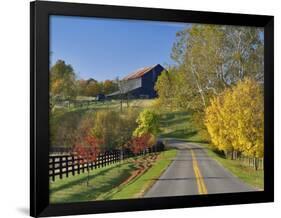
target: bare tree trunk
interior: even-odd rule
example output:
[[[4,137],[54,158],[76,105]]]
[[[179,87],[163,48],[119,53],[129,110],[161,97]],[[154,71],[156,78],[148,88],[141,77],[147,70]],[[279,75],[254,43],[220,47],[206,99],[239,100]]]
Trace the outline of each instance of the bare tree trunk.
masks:
[[[129,96],[127,94],[127,108],[129,108]]]
[[[236,160],[237,160],[237,151],[235,149],[233,152],[233,159]]]
[[[122,112],[123,111],[122,108],[123,100],[121,96],[120,103],[120,111]]]
[[[255,169],[257,172],[258,168],[258,158],[254,157],[254,163]]]
[[[204,93],[203,95],[203,90],[197,78],[198,77],[200,76],[197,74],[195,69],[194,68],[193,63],[191,63],[191,70],[195,80],[198,91],[201,97],[204,108],[206,108],[206,103]]]

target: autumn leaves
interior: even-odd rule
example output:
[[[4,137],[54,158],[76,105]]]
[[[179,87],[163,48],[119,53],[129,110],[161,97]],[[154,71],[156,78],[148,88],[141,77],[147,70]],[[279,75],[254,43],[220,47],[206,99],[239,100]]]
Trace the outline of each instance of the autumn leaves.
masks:
[[[250,79],[246,79],[240,82],[235,86],[226,90],[222,93],[211,100],[210,106],[206,109],[205,124],[211,137],[212,142],[217,149],[222,150],[226,153],[231,153],[235,151],[241,153],[246,156],[255,157],[263,157],[264,149],[264,109],[263,94],[261,85],[255,81]]]
[[[159,106],[171,110],[180,110],[190,112],[192,119],[192,125],[198,132],[202,141],[207,141],[211,142],[217,150],[224,151],[226,157],[230,154],[240,155],[257,158],[263,157],[264,113],[263,91],[264,77],[264,50],[263,31],[261,28],[195,24],[177,33],[177,37],[173,47],[171,57],[175,60],[176,64],[167,67],[168,71],[161,74],[156,84],[155,88],[159,96],[158,101]]]

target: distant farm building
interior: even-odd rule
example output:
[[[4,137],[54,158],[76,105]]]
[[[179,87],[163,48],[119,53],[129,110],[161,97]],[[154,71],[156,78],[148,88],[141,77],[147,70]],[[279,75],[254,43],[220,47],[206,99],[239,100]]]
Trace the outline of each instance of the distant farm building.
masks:
[[[97,102],[98,101],[102,101],[106,99],[104,98],[106,98],[104,94],[98,94],[96,97]]]
[[[119,90],[113,93],[106,95],[106,98],[113,98],[117,99],[121,97],[121,96],[125,96],[128,98],[154,98],[158,95],[157,94],[154,88],[156,82],[159,75],[164,71],[166,71],[164,67],[163,67],[159,64],[149,67],[145,67],[134,72],[125,77],[121,80],[119,82]]]

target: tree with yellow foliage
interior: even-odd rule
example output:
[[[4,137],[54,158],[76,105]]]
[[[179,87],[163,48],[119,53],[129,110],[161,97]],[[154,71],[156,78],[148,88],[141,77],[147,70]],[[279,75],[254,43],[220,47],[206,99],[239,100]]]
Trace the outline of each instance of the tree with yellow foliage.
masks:
[[[210,104],[205,111],[205,124],[210,135],[213,143],[216,148],[225,152],[226,154],[230,152],[237,151],[241,152],[245,156],[257,158],[263,157],[264,151],[264,112],[263,91],[260,84],[251,79],[246,79],[231,88],[227,89],[219,95],[211,100]]]
[[[77,94],[76,74],[75,73],[71,65],[67,64],[63,60],[59,60],[51,67],[50,72],[50,92],[51,96],[59,96],[63,99],[69,99],[74,98]]]
[[[136,122],[138,125],[138,126],[133,133],[134,136],[140,136],[144,134],[151,134],[155,136],[159,133],[159,118],[157,114],[153,111],[148,109],[144,109],[139,115],[136,121]]]
[[[233,133],[237,139],[237,145],[236,149],[242,151],[244,155],[248,156],[257,157],[263,157],[264,151],[264,110],[263,91],[260,84],[247,78],[244,82],[239,82],[235,88],[233,88],[232,95],[233,102],[236,102],[237,108],[233,116],[237,123],[236,126],[238,128],[233,128],[234,132]]]
[[[50,72],[50,111],[51,109],[51,112],[55,105],[57,100],[62,100],[67,101],[75,99],[77,95],[77,90],[76,75],[71,65],[67,64],[63,60],[59,60],[51,67]]]
[[[229,153],[231,155],[234,149],[232,145],[231,137],[229,137],[229,133],[227,127],[227,120],[224,111],[224,96],[219,96],[213,99],[212,99],[209,107],[207,107],[205,114],[205,124],[209,133],[214,146],[219,150],[224,151],[227,157]]]

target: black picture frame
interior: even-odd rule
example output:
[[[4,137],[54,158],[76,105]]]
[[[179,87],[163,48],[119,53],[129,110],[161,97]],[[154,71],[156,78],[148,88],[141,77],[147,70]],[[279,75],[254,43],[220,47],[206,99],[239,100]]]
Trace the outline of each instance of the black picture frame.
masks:
[[[30,97],[31,101],[30,108],[30,207],[30,216],[49,216],[96,213],[148,210],[176,208],[250,203],[271,202],[274,200],[274,150],[273,146],[274,142],[273,129],[274,110],[273,103],[274,85],[273,81],[274,73],[274,16],[269,16],[193,11],[162,9],[86,4],[54,2],[36,1],[30,3]],[[77,16],[144,20],[185,22],[196,23],[234,25],[264,27],[264,58],[265,124],[265,148],[264,165],[265,171],[264,178],[264,191],[190,196],[168,197],[124,200],[98,201],[78,203],[50,204],[49,199],[48,157],[49,149],[49,15]]]

